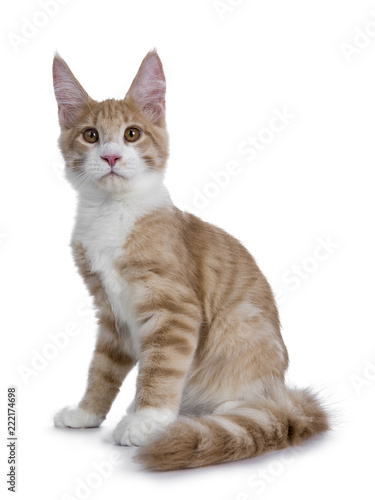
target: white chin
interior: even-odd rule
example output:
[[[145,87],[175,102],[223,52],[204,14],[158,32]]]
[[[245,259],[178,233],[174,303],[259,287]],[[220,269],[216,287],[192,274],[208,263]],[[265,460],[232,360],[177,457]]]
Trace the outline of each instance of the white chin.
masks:
[[[128,180],[128,179],[122,176],[118,175],[106,175],[97,180],[97,184],[102,188],[112,190],[118,190],[124,188]]]

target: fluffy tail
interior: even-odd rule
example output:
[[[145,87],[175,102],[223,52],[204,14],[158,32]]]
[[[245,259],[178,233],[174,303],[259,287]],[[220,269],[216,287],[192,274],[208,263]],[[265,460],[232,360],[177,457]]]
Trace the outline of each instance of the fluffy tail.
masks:
[[[180,417],[175,423],[170,425],[164,435],[138,450],[135,459],[149,469],[163,471],[199,467],[253,457],[270,451],[283,449],[292,445],[297,445],[312,437],[329,429],[327,414],[315,396],[308,390],[287,390],[281,395],[258,399],[256,403],[239,402],[237,406],[221,413],[198,417]]]

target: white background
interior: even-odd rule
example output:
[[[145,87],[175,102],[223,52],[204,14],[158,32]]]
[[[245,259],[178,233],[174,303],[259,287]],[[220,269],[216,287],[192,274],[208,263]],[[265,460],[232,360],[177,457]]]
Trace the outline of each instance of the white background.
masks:
[[[6,493],[6,386],[18,386],[18,499],[124,498],[244,500],[262,498],[293,499],[368,498],[373,489],[375,368],[374,333],[374,211],[375,3],[361,0],[243,0],[222,0],[228,9],[220,13],[213,0],[165,1],[70,0],[47,16],[36,0],[2,3],[1,181],[0,246],[2,368],[2,469],[1,491]],[[69,246],[76,196],[62,177],[61,157],[56,144],[59,132],[51,75],[52,54],[57,49],[93,98],[123,97],[145,53],[156,45],[163,61],[168,84],[167,105],[171,152],[166,183],[176,204],[196,211],[204,219],[222,227],[240,239],[253,254],[278,295],[284,338],[290,354],[289,380],[299,386],[311,386],[320,391],[334,415],[335,429],[326,437],[291,452],[274,453],[255,459],[197,470],[158,474],[143,471],[131,461],[133,450],[113,446],[109,435],[133,396],[135,373],[131,373],[103,426],[95,430],[63,430],[52,427],[53,415],[60,407],[80,401],[96,334],[87,292],[74,267]],[[259,135],[269,141],[251,162],[239,151],[248,137]],[[214,173],[224,170],[230,161],[237,161],[237,172],[224,187],[208,186]],[[271,137],[267,130],[276,109],[294,115],[285,129]],[[103,477],[96,472],[95,463],[108,462],[115,450],[122,461]],[[205,190],[211,196],[204,209],[196,210],[196,197]],[[65,340],[65,348],[51,348],[51,335]],[[318,249],[322,240],[333,244],[329,253]],[[56,335],[69,329],[76,336]]]

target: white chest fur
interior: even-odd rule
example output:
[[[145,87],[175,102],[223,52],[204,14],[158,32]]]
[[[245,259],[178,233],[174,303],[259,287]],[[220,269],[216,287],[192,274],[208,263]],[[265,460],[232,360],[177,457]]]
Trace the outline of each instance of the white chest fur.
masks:
[[[171,203],[168,192],[162,183],[159,189],[143,196],[131,196],[114,199],[107,196],[101,199],[81,197],[79,201],[75,228],[73,235],[73,240],[81,243],[85,249],[92,271],[99,274],[117,322],[120,325],[126,323],[134,340],[137,332],[137,321],[130,286],[116,268],[116,264],[123,255],[127,238],[132,231],[137,220],[163,205]],[[136,349],[136,342],[133,342],[133,348]]]
[[[116,201],[107,201],[94,209],[88,210],[81,207],[78,212],[76,227],[74,233],[74,239],[80,241],[85,249],[92,271],[99,274],[117,322],[127,323],[130,328],[135,320],[132,305],[129,296],[128,286],[124,279],[118,272],[115,265],[122,256],[127,237],[131,232],[137,219],[137,214],[123,203]]]

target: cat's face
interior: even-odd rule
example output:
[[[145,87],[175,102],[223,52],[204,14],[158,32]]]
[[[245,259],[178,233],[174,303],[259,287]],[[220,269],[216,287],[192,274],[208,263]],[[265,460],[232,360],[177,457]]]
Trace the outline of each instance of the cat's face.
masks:
[[[83,192],[94,189],[111,193],[116,193],[129,190],[138,182],[146,181],[157,173],[162,174],[165,168],[168,152],[168,138],[165,122],[165,79],[160,59],[155,52],[150,52],[145,58],[124,100],[110,99],[100,102],[91,99],[76,79],[66,64],[59,56],[55,55],[53,67],[54,88],[59,110],[59,118],[61,129],[59,144],[67,166],[67,177],[76,189]]]

